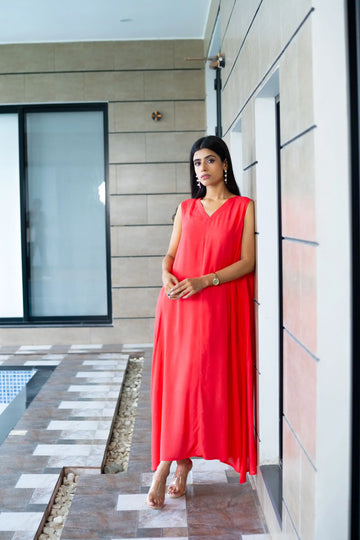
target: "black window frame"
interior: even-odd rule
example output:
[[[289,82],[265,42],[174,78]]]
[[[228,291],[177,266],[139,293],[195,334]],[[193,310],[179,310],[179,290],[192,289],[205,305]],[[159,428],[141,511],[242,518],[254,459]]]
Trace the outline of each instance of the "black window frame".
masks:
[[[351,483],[351,514],[350,518],[351,530],[351,538],[356,539],[360,538],[360,399],[359,391],[360,385],[360,251],[360,0],[347,0],[347,9],[348,53],[349,97],[349,117],[351,144],[351,204],[352,248],[352,428]]]
[[[108,141],[108,104],[104,102],[91,102],[93,103],[36,104],[0,105],[0,114],[18,114],[19,142],[20,207],[21,223],[22,276],[23,302],[23,317],[0,318],[0,327],[43,326],[88,326],[111,325],[112,321],[111,251],[110,236],[109,154]],[[106,237],[105,241],[106,251],[106,265],[107,281],[106,285],[107,295],[107,315],[78,316],[30,316],[29,311],[29,303],[28,278],[29,261],[27,251],[26,228],[27,195],[26,166],[26,152],[25,119],[26,113],[67,112],[81,112],[94,111],[103,113],[104,151],[104,172],[106,201],[105,202],[105,223]]]

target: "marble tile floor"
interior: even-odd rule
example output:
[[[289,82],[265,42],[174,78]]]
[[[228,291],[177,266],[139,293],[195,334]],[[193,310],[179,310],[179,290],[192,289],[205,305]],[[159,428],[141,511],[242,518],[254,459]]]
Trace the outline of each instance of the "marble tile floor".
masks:
[[[128,472],[115,475],[81,475],[77,490],[61,538],[63,540],[72,540],[79,539],[124,540],[130,538],[173,538],[187,540],[270,540],[267,529],[257,497],[250,484],[239,485],[239,475],[229,467],[217,461],[205,461],[201,459],[194,459],[194,465],[189,477],[186,497],[178,499],[166,498],[163,510],[154,510],[147,507],[144,501],[152,479],[150,459],[150,432],[151,426],[149,393],[151,365],[151,350],[146,350],[144,370],[130,455]]]
[[[53,362],[57,367],[0,449],[0,540],[29,540],[33,539],[63,467],[79,467],[81,471],[79,484],[61,538],[63,540],[85,539],[122,540],[130,538],[174,538],[186,540],[270,540],[258,501],[250,483],[239,485],[238,476],[231,468],[218,462],[195,459],[186,496],[180,499],[166,498],[164,509],[156,511],[146,507],[145,499],[152,477],[150,462],[150,433],[151,425],[149,396],[151,364],[151,348],[144,348],[145,363],[128,471],[115,475],[100,474],[108,436],[131,347],[91,345],[38,347],[31,346],[0,348],[0,362],[4,365],[40,365]]]
[[[129,356],[129,352],[121,353],[121,346],[86,345],[74,346],[44,346],[0,347],[0,364],[4,366],[39,366],[50,365],[56,368],[0,448],[0,540],[22,540],[33,539],[57,483],[63,467],[77,467],[90,469],[100,474],[112,422],[116,409]]]

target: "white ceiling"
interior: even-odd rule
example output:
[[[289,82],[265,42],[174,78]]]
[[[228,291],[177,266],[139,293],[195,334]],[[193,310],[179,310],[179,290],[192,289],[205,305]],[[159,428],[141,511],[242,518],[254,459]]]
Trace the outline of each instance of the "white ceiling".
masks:
[[[73,41],[163,39],[199,39],[203,38],[211,0],[0,0],[0,43],[19,43]]]

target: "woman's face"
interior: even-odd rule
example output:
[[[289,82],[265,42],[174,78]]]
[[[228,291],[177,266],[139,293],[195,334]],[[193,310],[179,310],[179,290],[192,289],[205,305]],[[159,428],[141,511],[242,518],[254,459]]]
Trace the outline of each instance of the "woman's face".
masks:
[[[226,168],[226,160],[223,162],[218,154],[212,150],[205,148],[195,152],[193,158],[195,174],[203,186],[214,186],[224,181],[224,171]]]

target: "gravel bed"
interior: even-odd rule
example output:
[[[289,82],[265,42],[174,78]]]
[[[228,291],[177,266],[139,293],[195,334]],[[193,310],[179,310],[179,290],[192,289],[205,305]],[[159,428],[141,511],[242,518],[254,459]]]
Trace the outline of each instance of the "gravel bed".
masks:
[[[120,473],[127,470],[139,393],[143,368],[144,358],[135,356],[130,358],[124,380],[122,390],[119,410],[114,422],[112,434],[105,461],[104,474],[111,474]],[[76,490],[76,486],[79,479],[79,475],[69,471],[64,477],[63,482],[56,494],[54,502],[42,532],[38,537],[38,540],[55,540],[60,538],[70,506]]]
[[[131,357],[129,361],[128,367],[123,384],[120,406],[114,425],[111,440],[109,445],[105,463],[104,474],[112,474],[126,471],[127,469],[133,432],[142,374],[144,359],[143,357]]]

